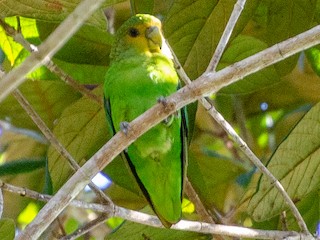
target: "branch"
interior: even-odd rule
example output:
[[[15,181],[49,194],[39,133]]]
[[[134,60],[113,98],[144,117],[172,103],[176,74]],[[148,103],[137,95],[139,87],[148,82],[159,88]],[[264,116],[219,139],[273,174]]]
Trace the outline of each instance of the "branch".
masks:
[[[105,222],[111,216],[108,214],[102,214],[98,216],[98,217],[86,224],[82,227],[78,228],[77,230],[72,233],[61,238],[58,240],[71,240],[76,239],[81,236],[93,229]]]
[[[36,217],[16,239],[23,239],[38,238],[41,234],[48,226],[59,214],[77,195],[85,186],[94,175],[109,164],[112,160],[141,135],[170,115],[190,103],[195,101],[203,95],[207,95],[216,92],[222,88],[266,67],[282,60],[298,52],[311,47],[320,43],[320,25],[305,32],[271,47],[232,65],[225,68],[215,73],[206,73],[201,76],[190,84],[182,88],[177,92],[167,97],[168,106],[164,107],[160,102],[151,108],[130,123],[130,127],[127,135],[121,132],[119,132],[108,142],[77,171],[61,188],[56,194],[40,211]]]
[[[196,210],[199,215],[201,220],[210,223],[215,223],[215,222],[211,215],[210,215],[205,207],[201,201],[201,200],[190,182],[188,178],[187,178],[185,183],[185,187],[184,191],[188,197],[190,201],[194,203],[196,207]]]
[[[3,190],[13,193],[17,194],[23,197],[27,197],[38,201],[45,202],[49,202],[52,197],[51,195],[43,194],[37,192],[26,188],[19,187],[6,183],[1,180],[0,181],[0,189]],[[112,208],[103,204],[91,203],[89,203],[75,199],[70,202],[70,206],[71,206],[84,209],[89,209],[94,211],[103,213],[108,214],[111,216],[115,215],[114,214],[114,204]]]
[[[246,0],[238,0],[236,4],[235,5],[227,24],[225,28],[221,38],[220,39],[214,54],[206,70],[206,72],[215,72],[217,66],[220,60],[226,46],[229,41],[230,38],[233,30],[241,13],[244,8],[244,7]]]
[[[85,0],[80,3],[76,8],[57,28],[39,47],[37,52],[33,52],[30,56],[26,58],[24,62],[18,67],[9,72],[0,82],[0,102],[7,96],[25,80],[25,75],[34,70],[41,65],[46,63],[71,37],[81,26],[85,20],[87,20],[93,12],[97,10],[104,1],[105,0]]]
[[[208,234],[225,235],[225,236],[249,238],[270,239],[315,239],[312,237],[292,231],[282,231],[264,230],[252,229],[243,227],[214,224],[192,221],[181,220],[181,221],[171,227],[172,229],[197,232]],[[116,206],[110,211],[110,208],[104,205],[92,203],[88,203],[78,200],[74,200],[69,204],[75,207],[86,209],[90,209],[94,211],[101,212],[102,214],[87,226],[78,230],[72,234],[61,239],[73,239],[78,236],[91,229],[91,226],[99,224],[105,221],[109,217],[119,217],[134,222],[158,228],[164,228],[160,221],[156,216],[143,213],[137,211],[131,210]],[[0,180],[0,188],[7,191],[42,201],[49,201],[53,196],[38,193],[29,189],[18,187],[5,183]]]

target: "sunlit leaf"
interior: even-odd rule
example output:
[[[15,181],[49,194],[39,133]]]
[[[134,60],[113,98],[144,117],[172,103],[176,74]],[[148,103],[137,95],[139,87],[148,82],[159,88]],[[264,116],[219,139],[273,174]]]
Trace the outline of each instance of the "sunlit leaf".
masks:
[[[4,52],[12,65],[13,65],[20,52],[23,48],[20,44],[14,41],[12,37],[7,36],[3,28],[0,27],[0,46]],[[33,38],[37,38],[39,36],[35,23],[37,22],[33,19],[29,19],[20,17],[19,20],[21,30],[21,34],[27,39]],[[16,17],[9,17],[5,19],[5,22],[12,27],[17,30],[18,28],[18,21]]]
[[[21,212],[17,220],[18,220],[19,224],[23,225],[24,226],[30,223],[36,216],[39,210],[39,206],[33,202],[30,202],[26,208]]]

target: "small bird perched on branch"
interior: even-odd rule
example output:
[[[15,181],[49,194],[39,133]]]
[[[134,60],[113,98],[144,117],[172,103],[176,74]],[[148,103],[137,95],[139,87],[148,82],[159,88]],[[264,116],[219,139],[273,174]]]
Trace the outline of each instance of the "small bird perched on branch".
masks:
[[[115,42],[110,53],[111,63],[105,77],[104,92],[107,117],[113,132],[122,131],[126,133],[131,130],[128,123],[159,102],[166,104],[165,97],[175,92],[179,85],[179,79],[169,55],[164,51],[165,43],[161,30],[161,23],[159,19],[147,14],[138,14],[127,20],[118,30],[115,37]],[[187,131],[185,110],[183,109],[149,130],[128,147],[124,154],[129,166],[148,202],[165,227],[170,227],[181,219],[181,206],[183,191],[183,186],[186,169],[186,160],[187,144],[186,139]]]

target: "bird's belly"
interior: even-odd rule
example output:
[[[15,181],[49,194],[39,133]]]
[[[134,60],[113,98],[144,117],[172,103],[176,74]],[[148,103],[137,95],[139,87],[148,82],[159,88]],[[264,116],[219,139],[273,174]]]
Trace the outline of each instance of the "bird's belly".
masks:
[[[135,142],[134,142],[132,146],[135,147],[143,158],[147,158],[149,157],[155,160],[159,160],[162,156],[168,153],[171,149],[174,142],[174,138],[172,135],[172,129],[165,127],[167,126],[162,126],[165,124],[160,123],[160,124],[154,127],[144,134]]]

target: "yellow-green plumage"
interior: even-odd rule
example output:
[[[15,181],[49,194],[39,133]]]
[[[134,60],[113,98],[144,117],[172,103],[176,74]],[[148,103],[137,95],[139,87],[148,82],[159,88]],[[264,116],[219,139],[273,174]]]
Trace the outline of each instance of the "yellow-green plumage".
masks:
[[[161,22],[155,17],[144,14],[140,14],[130,18],[121,26],[116,35],[115,43],[111,52],[111,63],[106,75],[104,90],[107,115],[114,131],[120,131],[120,123],[125,122],[130,122],[154,105],[159,98],[168,96],[178,89],[179,80],[171,59],[162,52],[163,40],[161,29]],[[133,143],[124,154],[145,196],[163,224],[168,227],[180,220],[181,216],[181,206],[183,182],[186,154],[186,144],[185,140],[186,130],[183,111],[170,117],[170,121],[165,121],[152,128]]]

